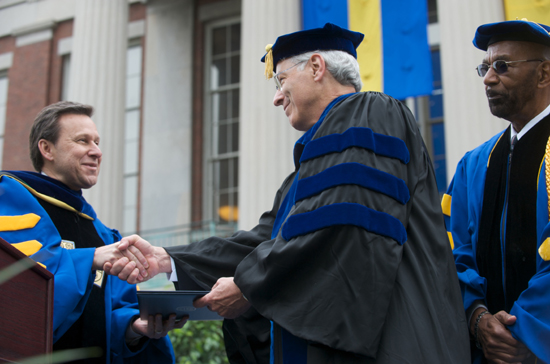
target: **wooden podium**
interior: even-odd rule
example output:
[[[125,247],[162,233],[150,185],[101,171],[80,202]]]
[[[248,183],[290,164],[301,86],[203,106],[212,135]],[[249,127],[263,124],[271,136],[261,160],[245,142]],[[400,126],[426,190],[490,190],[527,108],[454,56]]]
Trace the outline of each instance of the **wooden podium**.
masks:
[[[9,363],[33,356],[52,352],[53,338],[53,291],[54,285],[53,274],[37,264],[0,285],[0,363]],[[0,270],[25,257],[23,253],[0,238]]]

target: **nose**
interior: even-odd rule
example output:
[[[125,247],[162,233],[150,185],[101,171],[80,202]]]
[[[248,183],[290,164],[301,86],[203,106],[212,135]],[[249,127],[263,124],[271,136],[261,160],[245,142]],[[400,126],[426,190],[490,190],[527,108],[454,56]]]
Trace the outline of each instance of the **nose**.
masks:
[[[274,106],[279,106],[283,105],[284,97],[284,95],[281,90],[276,90],[276,92],[274,96],[273,102]]]
[[[486,74],[483,79],[484,84],[487,86],[497,84],[500,80],[497,73],[496,72],[492,66],[490,66]]]
[[[91,156],[92,156],[99,159],[102,157],[102,152],[100,148],[99,149],[99,145],[94,142],[91,142],[92,145],[88,154]]]

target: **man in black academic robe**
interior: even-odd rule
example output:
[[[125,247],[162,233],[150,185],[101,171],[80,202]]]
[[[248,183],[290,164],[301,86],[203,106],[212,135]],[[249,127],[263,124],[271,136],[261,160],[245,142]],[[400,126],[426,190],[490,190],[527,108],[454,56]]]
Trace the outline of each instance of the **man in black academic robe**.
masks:
[[[250,307],[272,322],[272,363],[461,363],[469,362],[468,334],[451,250],[443,222],[433,169],[414,118],[401,102],[378,92],[357,93],[362,88],[354,51],[363,38],[362,34],[348,31],[328,23],[324,28],[303,31],[279,37],[265,56],[268,74],[277,71],[274,104],[283,108],[292,126],[305,133],[296,144],[294,151],[296,170],[286,179],[276,195],[273,209],[262,216],[258,226],[248,232],[239,232],[229,239],[212,238],[187,246],[167,248],[148,248],[145,242],[136,238],[125,242],[140,248],[152,264],[151,273],[171,271],[170,256],[175,264],[178,280],[192,281],[204,287],[213,286],[211,292],[196,302],[197,307],[206,305],[226,318],[238,318],[229,326],[239,329],[255,317]],[[226,335],[246,340],[244,332],[228,330]],[[356,76],[348,78],[334,71],[341,68]],[[112,274],[121,269],[115,264]]]

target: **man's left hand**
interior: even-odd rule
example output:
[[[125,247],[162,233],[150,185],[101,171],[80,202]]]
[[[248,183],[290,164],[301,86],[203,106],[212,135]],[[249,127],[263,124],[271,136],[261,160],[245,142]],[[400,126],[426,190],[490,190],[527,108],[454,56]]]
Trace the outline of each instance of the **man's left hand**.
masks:
[[[248,310],[252,305],[246,300],[238,287],[234,282],[232,277],[227,278],[220,278],[212,288],[211,292],[204,296],[194,302],[194,306],[198,308],[206,306],[211,310],[217,313],[224,318],[233,319],[239,316]]]
[[[183,327],[188,320],[188,316],[176,322],[175,317],[176,319],[176,314],[171,314],[168,319],[163,321],[161,313],[154,316],[149,315],[147,320],[143,320],[139,318],[134,321],[132,325],[132,330],[135,332],[148,337],[152,339],[158,339],[166,336],[168,332],[174,329],[178,329]]]
[[[497,364],[512,363],[517,364],[522,362],[531,356],[529,349],[522,343],[513,337],[507,326],[512,325],[516,322],[516,317],[511,315],[504,311],[500,311],[493,316],[489,313],[483,316],[479,322],[478,331],[478,339],[482,346],[484,355],[488,362],[492,364]]]

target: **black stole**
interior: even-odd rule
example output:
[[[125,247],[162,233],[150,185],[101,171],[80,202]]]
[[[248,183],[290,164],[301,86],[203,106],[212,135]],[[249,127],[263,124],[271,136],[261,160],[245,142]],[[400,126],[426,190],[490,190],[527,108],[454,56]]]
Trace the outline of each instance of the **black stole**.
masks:
[[[538,176],[550,130],[550,117],[547,116],[530,130],[515,144],[510,163],[510,128],[505,132],[496,145],[490,158],[485,183],[483,204],[476,255],[480,275],[487,279],[487,304],[489,311],[493,314],[501,310],[509,312],[522,291],[527,288],[529,280],[536,272],[537,237],[536,232],[536,211]]]
[[[103,357],[76,361],[70,363],[89,363],[97,364],[106,362],[106,323],[104,293],[106,278],[104,276],[102,288],[93,283],[91,292],[83,312],[79,318],[57,342],[53,346],[53,351],[87,347],[100,347],[103,351]],[[87,248],[105,246],[104,242],[100,237],[95,228],[92,221],[84,218],[73,212],[53,205],[40,199],[37,199],[49,215],[57,229],[62,239],[71,241],[75,243],[75,248]]]

